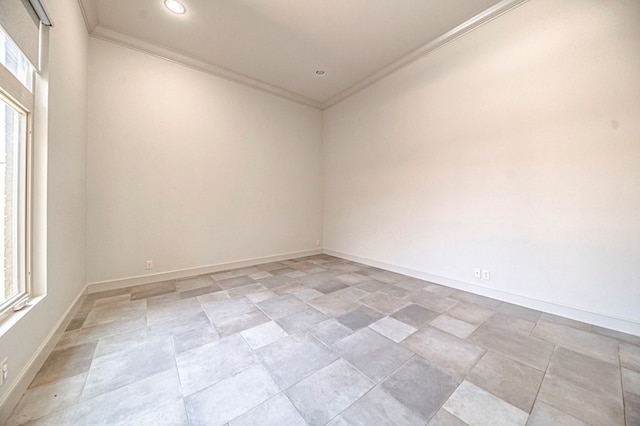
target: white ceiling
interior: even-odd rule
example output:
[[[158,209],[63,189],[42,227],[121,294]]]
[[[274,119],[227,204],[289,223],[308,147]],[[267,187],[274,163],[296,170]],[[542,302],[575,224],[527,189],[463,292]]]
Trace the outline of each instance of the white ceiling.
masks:
[[[231,0],[182,0],[188,11],[183,15],[171,14],[160,0],[80,0],[88,27],[94,36],[113,40],[217,73],[320,108],[334,103],[403,64],[518,4],[524,0]],[[319,69],[326,71],[325,77],[317,77],[314,72]]]

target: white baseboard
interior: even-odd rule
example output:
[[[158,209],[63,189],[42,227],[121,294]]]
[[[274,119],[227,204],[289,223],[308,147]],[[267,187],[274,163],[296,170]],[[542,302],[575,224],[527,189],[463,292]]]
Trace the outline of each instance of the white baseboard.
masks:
[[[93,293],[123,288],[163,281],[219,272],[231,269],[247,267],[267,263],[320,254],[322,254],[322,249],[309,250],[277,255],[230,262],[172,271],[165,272],[141,276],[130,277],[105,281],[88,283],[88,293]]]
[[[610,329],[640,337],[640,323],[630,319],[618,317],[607,314],[585,310],[581,308],[533,298],[490,288],[473,283],[464,282],[419,271],[382,262],[347,254],[329,249],[323,249],[324,253],[329,255],[409,276],[456,289],[465,291],[533,309]]]
[[[63,332],[64,332],[75,315],[82,299],[87,294],[87,286],[85,286],[68,308],[57,323],[50,332],[19,374],[13,384],[4,395],[4,398],[0,402],[0,424],[5,424],[14,409],[25,391],[43,365],[47,358],[54,348]]]

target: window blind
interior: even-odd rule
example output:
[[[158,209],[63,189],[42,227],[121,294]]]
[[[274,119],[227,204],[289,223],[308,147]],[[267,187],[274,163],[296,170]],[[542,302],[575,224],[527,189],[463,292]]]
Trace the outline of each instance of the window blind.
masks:
[[[45,25],[51,26],[51,22],[41,1],[42,0],[0,0],[0,24],[29,60],[35,68],[39,68],[39,35],[40,21]]]

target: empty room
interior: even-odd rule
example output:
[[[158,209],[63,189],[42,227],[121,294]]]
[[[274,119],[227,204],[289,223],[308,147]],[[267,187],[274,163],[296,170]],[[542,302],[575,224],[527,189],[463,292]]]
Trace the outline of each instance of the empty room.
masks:
[[[640,0],[0,0],[0,94],[3,286],[0,295],[0,425],[530,425],[640,425]]]

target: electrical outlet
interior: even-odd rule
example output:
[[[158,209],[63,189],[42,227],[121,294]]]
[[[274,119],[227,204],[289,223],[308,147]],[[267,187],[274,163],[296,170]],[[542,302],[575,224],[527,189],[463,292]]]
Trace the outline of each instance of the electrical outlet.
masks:
[[[320,245],[320,240],[316,240],[316,247],[319,247]]]
[[[488,270],[482,270],[482,279],[485,280],[490,280],[490,271]]]
[[[0,387],[8,377],[8,358],[5,357],[0,364]]]
[[[482,278],[481,277],[481,269],[479,268],[474,268],[474,277],[478,279]]]
[[[153,261],[151,260],[147,260],[149,261],[146,261],[145,265],[145,269],[148,270],[152,270],[153,268]]]

